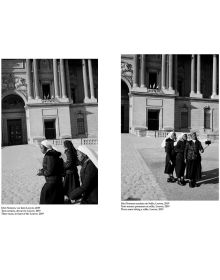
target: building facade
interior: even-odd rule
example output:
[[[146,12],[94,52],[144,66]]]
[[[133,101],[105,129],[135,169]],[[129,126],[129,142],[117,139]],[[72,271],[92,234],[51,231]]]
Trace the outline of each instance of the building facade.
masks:
[[[219,87],[219,55],[201,55],[122,55],[121,60],[121,132],[137,134],[139,130],[154,131],[158,131],[162,130],[167,131],[172,130],[185,132],[194,130],[202,134],[209,134],[218,135],[219,127],[218,107]]]
[[[2,59],[2,145],[14,145],[37,142],[42,139],[52,139],[97,138],[98,134],[98,59]]]

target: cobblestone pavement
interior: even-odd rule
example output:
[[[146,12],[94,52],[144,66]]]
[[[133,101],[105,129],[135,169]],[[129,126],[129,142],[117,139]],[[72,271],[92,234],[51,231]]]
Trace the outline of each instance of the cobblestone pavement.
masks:
[[[1,194],[2,204],[39,204],[40,192],[45,181],[44,177],[36,175],[38,169],[42,168],[43,155],[40,150],[38,146],[32,145],[20,145],[18,146],[10,146],[2,148],[2,192]],[[63,153],[63,147],[57,146],[56,148]],[[96,151],[97,151],[97,146],[90,147]]]
[[[192,189],[188,187],[188,184],[184,186],[180,186],[175,183],[166,183],[167,176],[164,174],[165,154],[164,149],[160,147],[160,145],[163,139],[162,138],[144,137],[144,138],[126,134],[122,134],[122,199],[133,199],[150,200],[211,200],[219,200],[219,174],[218,143],[212,143],[205,151],[202,155],[202,180],[199,182],[200,186]],[[152,179],[145,181],[148,173]],[[155,193],[153,193],[152,188],[155,188]],[[141,162],[137,162],[141,157]]]
[[[139,154],[137,150],[137,145],[134,143],[132,135],[122,135],[122,159],[121,157],[122,162],[121,166],[122,166],[121,176],[122,200],[167,200],[165,195],[159,186],[154,176]]]

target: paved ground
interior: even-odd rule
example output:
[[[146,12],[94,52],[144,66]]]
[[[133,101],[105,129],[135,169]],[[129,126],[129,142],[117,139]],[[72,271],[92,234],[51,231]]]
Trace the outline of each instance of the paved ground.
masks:
[[[143,138],[127,134],[122,134],[122,187],[122,200],[201,200],[219,200],[219,174],[218,147],[218,143],[213,143],[207,148],[202,156],[202,172],[203,170],[202,180],[200,186],[192,189],[188,187],[188,184],[184,186],[180,186],[175,183],[166,183],[167,176],[164,174],[165,154],[164,149],[160,147],[160,145],[163,139],[159,138],[147,137]]]
[[[42,163],[43,155],[40,151],[39,147],[32,145],[20,145],[18,146],[10,146],[2,148],[2,195],[2,204],[39,204],[40,192],[43,185],[45,181],[44,177],[38,176],[36,174],[38,170],[42,167]],[[60,151],[63,152],[63,148],[60,146],[55,147]],[[97,152],[97,145],[92,147]]]

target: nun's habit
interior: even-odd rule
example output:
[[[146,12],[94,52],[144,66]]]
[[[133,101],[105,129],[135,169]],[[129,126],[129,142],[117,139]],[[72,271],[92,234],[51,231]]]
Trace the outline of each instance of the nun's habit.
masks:
[[[175,170],[177,178],[185,177],[184,176],[185,169],[184,154],[185,148],[187,140],[183,140],[184,133],[180,133],[182,134],[178,137],[176,146],[174,147],[176,154],[175,166]]]
[[[70,194],[70,198],[71,200],[75,200],[81,198],[82,198],[81,203],[82,204],[98,204],[98,162],[97,155],[91,150],[86,146],[79,146],[78,149],[82,153],[87,156],[84,161],[83,160],[81,171],[80,169],[81,186],[73,190]]]

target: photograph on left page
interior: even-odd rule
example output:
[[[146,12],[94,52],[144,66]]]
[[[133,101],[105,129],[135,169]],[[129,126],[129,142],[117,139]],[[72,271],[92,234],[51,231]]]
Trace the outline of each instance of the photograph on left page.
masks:
[[[98,59],[2,59],[2,96],[1,100],[2,104],[2,167],[1,204],[98,204]]]

